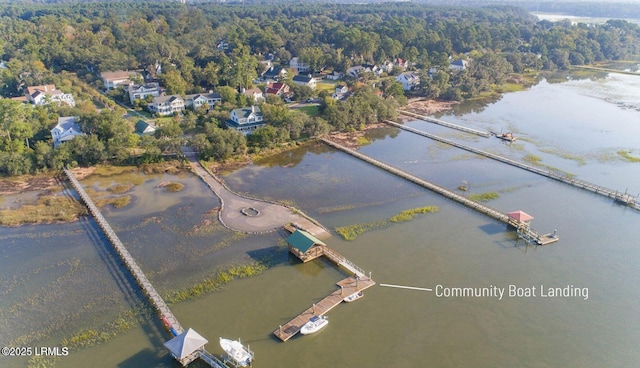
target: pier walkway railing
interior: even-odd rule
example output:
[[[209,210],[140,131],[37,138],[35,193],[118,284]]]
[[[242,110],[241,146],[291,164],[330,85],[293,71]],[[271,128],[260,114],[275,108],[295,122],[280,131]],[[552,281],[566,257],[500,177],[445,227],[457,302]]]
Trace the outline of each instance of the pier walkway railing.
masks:
[[[606,196],[637,210],[640,210],[640,204],[637,197],[634,197],[626,193],[622,193],[608,188],[581,180],[573,178],[562,173],[550,170],[546,171],[536,167],[475,148],[413,128],[385,119],[385,123],[416,134],[474,153],[541,175],[576,187],[588,190],[594,193]]]
[[[474,201],[445,188],[421,178],[419,178],[407,172],[387,164],[329,140],[322,137],[321,141],[326,144],[391,173],[416,184],[462,204],[468,207],[493,218],[506,224],[518,227],[521,226],[515,220],[504,213],[487,206]],[[528,228],[525,230],[530,238],[536,240],[544,237],[532,229]]]
[[[136,281],[145,293],[155,308],[170,324],[169,328],[174,330],[178,334],[182,333],[184,330],[169,308],[143,272],[135,260],[130,254],[92,200],[70,170],[64,169],[65,173],[76,191],[112,244],[116,252],[120,257],[134,277]]]
[[[474,129],[451,123],[442,120],[427,116],[403,110],[398,110],[399,113],[405,115],[433,123],[450,128],[488,138],[492,135],[487,132],[481,131]]]

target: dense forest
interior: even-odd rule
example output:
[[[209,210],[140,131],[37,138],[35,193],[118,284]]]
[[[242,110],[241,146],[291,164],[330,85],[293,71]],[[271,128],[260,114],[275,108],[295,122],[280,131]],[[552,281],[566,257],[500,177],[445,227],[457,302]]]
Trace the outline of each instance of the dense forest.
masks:
[[[392,77],[402,71],[397,68],[373,87],[369,77],[346,81],[354,95],[341,102],[320,93],[294,86],[297,97],[318,96],[321,101],[317,115],[291,110],[279,99],[269,98],[261,107],[268,125],[248,137],[226,129],[223,122],[231,109],[251,103],[239,91],[252,86],[265,67],[259,62],[269,56],[274,64],[288,67],[290,59],[295,55],[314,70],[344,71],[353,66],[403,58],[421,80],[412,93],[434,98],[458,100],[474,96],[504,82],[511,73],[556,69],[608,60],[628,59],[640,54],[640,27],[627,21],[611,20],[601,25],[572,24],[568,22],[539,22],[523,8],[507,6],[465,7],[432,6],[409,3],[381,3],[374,6],[319,3],[288,5],[228,5],[215,3],[131,2],[72,2],[62,5],[0,3],[0,95],[6,99],[0,99],[0,174],[11,175],[57,169],[65,165],[89,165],[108,160],[117,163],[151,162],[178,151],[186,132],[204,159],[222,159],[337,130],[360,129],[363,125],[396,116],[395,108],[407,99]],[[191,111],[164,122],[154,137],[133,135],[132,122],[113,101],[124,98],[118,91],[108,97],[98,92],[103,88],[99,73],[116,70],[141,70],[160,82],[170,94],[184,94],[215,90],[223,97],[223,103],[205,111]],[[76,97],[76,107],[24,105],[8,98],[24,95],[25,86],[52,84]],[[84,135],[53,149],[49,132],[59,116],[80,116]],[[468,69],[454,73],[447,68],[454,57],[470,61]],[[162,66],[162,73],[155,74],[157,64]]]

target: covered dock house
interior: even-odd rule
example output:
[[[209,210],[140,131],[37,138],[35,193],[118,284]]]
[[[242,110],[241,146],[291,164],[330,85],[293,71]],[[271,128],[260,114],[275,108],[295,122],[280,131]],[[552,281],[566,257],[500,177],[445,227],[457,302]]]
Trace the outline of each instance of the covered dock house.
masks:
[[[314,236],[304,230],[296,229],[293,233],[286,238],[290,252],[297,256],[301,260],[304,262],[310,261],[323,255],[326,244]]]

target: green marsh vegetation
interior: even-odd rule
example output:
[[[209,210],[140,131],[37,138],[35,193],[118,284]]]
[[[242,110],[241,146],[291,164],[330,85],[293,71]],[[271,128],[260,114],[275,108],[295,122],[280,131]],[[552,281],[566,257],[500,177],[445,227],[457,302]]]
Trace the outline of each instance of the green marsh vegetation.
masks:
[[[484,192],[486,193],[482,193],[472,194],[468,195],[468,198],[476,202],[488,202],[494,199],[500,198],[499,197],[499,193],[497,192]]]
[[[194,299],[221,288],[226,284],[236,279],[255,276],[267,270],[270,266],[270,258],[266,258],[248,264],[240,265],[230,265],[218,268],[200,282],[192,286],[178,290],[169,291],[162,296],[167,304],[171,304]]]
[[[420,207],[403,211],[393,216],[386,220],[375,221],[371,222],[339,227],[335,228],[335,231],[345,239],[349,241],[354,240],[360,235],[366,232],[387,227],[394,223],[409,221],[422,214],[439,212],[439,208],[436,206],[428,206],[424,207]]]
[[[41,195],[35,204],[26,204],[16,209],[4,210],[0,210],[0,225],[7,226],[18,226],[24,224],[32,224],[76,221],[75,220],[87,214],[87,210],[84,205],[72,198],[60,195]]]
[[[625,161],[635,163],[640,162],[640,157],[634,156],[632,156],[632,150],[621,150],[617,152],[618,156],[622,158]]]

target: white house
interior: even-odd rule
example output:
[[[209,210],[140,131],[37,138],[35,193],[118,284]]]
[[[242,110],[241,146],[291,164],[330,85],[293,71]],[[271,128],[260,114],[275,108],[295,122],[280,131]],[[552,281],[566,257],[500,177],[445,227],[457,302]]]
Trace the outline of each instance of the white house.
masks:
[[[137,72],[129,71],[115,71],[111,72],[105,72],[101,73],[101,78],[102,78],[105,90],[109,90],[117,88],[119,86],[128,86],[133,84],[132,77],[135,76],[140,76]]]
[[[259,103],[265,101],[265,97],[262,91],[258,88],[253,88],[249,89],[243,89],[242,93],[250,99],[251,103]]]
[[[151,83],[146,83],[142,85],[137,85],[133,84],[129,85],[127,90],[130,98],[131,105],[133,105],[135,100],[138,99],[144,100],[148,96],[158,97],[161,93],[161,88],[157,82],[149,82]]]
[[[185,108],[186,105],[185,102],[180,95],[168,95],[164,96],[154,97],[151,104],[147,105],[150,111],[162,116],[171,115],[177,112],[182,112]]]
[[[64,93],[61,91],[56,89],[55,85],[41,85],[39,86],[33,86],[25,88],[25,96],[27,101],[35,105],[44,105],[50,103],[50,102],[59,104],[64,103],[70,106],[75,106],[75,101],[73,95]]]
[[[222,101],[221,94],[211,92],[206,94],[191,94],[185,96],[185,102],[187,107],[191,107],[195,109],[201,107],[206,103],[211,109],[216,103],[220,103]]]
[[[410,71],[408,72],[404,72],[400,74],[396,77],[396,81],[400,82],[403,86],[403,90],[407,91],[412,89],[420,84],[420,80],[419,76]]]
[[[57,125],[51,130],[51,134],[53,141],[55,149],[62,143],[68,141],[72,139],[76,136],[84,134],[80,131],[80,126],[77,122],[78,116],[72,116],[68,117],[59,117]]]
[[[310,69],[310,67],[302,62],[299,58],[300,57],[293,57],[290,61],[290,68],[294,69],[298,71],[298,73],[308,72]]]
[[[336,85],[335,92],[333,96],[334,98],[338,99],[342,99],[349,91],[348,87],[344,85]]]
[[[458,59],[453,61],[452,61],[449,66],[449,69],[458,72],[456,71],[461,71],[466,69],[468,66],[468,60]]]
[[[310,75],[300,75],[300,74],[293,77],[292,81],[294,84],[305,85],[309,86],[310,88],[315,89],[317,80]]]
[[[250,134],[259,127],[264,126],[263,115],[259,107],[252,105],[251,107],[245,108],[240,108],[232,110],[230,114],[230,119],[225,122],[228,127],[236,130],[246,135]]]
[[[146,122],[142,120],[138,120],[135,125],[135,133],[142,136],[143,135],[152,135],[155,133],[156,129],[155,127]]]

